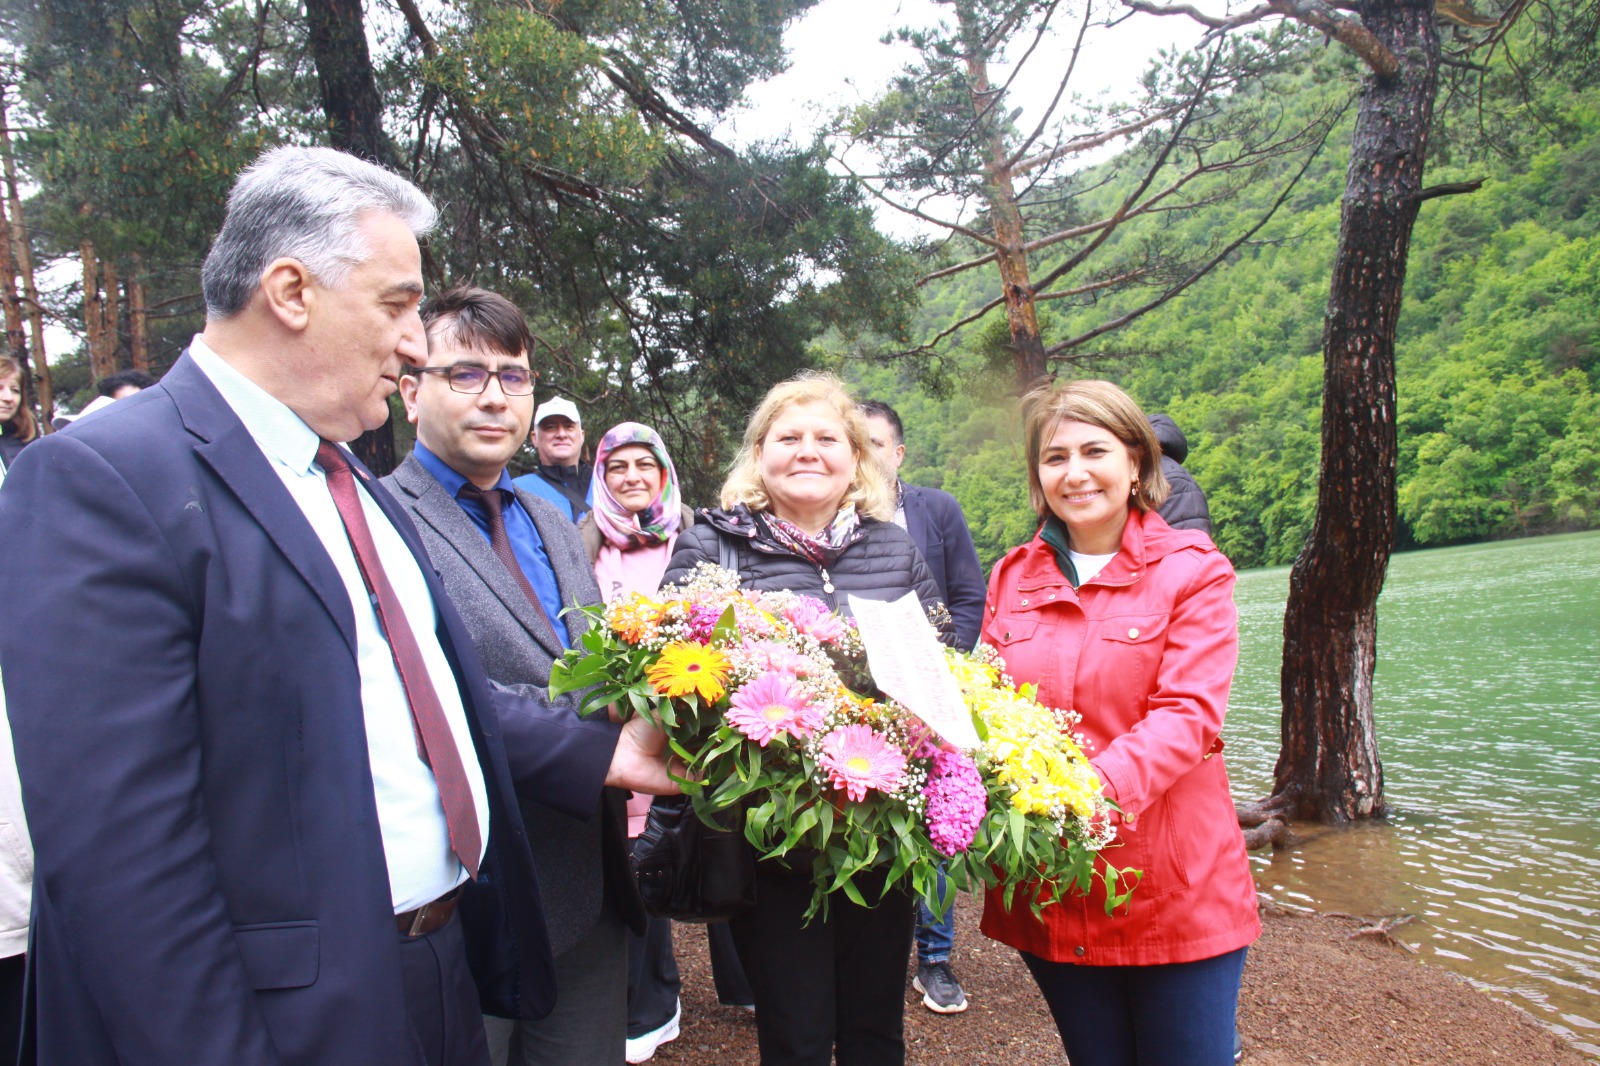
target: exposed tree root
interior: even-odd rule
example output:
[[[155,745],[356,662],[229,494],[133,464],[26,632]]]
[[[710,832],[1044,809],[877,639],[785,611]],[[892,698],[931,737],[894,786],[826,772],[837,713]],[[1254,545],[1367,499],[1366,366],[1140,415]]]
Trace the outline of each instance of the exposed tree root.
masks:
[[[1236,807],[1236,815],[1244,835],[1247,850],[1257,850],[1268,846],[1287,847],[1298,843],[1299,839],[1291,829],[1288,819],[1293,800],[1287,794],[1277,794],[1249,804]]]
[[[1417,948],[1398,939],[1394,934],[1394,930],[1415,920],[1415,915],[1405,914],[1385,916],[1374,919],[1343,912],[1328,912],[1329,917],[1343,918],[1361,923],[1360,927],[1347,934],[1346,939],[1355,939],[1359,937],[1373,937],[1412,954],[1417,953]]]

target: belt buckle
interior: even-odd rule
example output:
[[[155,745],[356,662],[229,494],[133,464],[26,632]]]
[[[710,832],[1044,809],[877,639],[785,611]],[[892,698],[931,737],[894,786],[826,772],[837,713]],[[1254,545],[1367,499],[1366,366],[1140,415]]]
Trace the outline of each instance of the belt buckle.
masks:
[[[413,918],[406,936],[411,937],[422,935],[428,917],[435,907],[451,904],[459,899],[462,887],[458,885],[450,891],[416,909],[413,913]]]

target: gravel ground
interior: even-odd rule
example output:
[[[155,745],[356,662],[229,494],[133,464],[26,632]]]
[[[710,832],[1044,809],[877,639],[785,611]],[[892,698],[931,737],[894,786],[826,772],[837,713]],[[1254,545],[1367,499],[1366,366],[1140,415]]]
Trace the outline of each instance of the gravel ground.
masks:
[[[1363,925],[1350,918],[1293,914],[1275,908],[1264,914],[1265,933],[1248,956],[1240,1014],[1247,1066],[1389,1066],[1470,1066],[1513,1063],[1543,1066],[1586,1066],[1590,1061],[1515,1008],[1373,936],[1350,936]],[[1065,1063],[1065,1057],[1048,1014],[1026,970],[1013,951],[983,937],[977,927],[980,903],[966,896],[958,901],[957,946],[952,962],[970,998],[967,1012],[941,1017],[925,1009],[906,976],[907,1065],[950,1063],[962,1066]],[[755,1066],[758,1062],[753,1015],[719,1005],[713,992],[703,927],[679,924],[674,930],[684,985],[682,1034],[650,1060],[663,1066]]]

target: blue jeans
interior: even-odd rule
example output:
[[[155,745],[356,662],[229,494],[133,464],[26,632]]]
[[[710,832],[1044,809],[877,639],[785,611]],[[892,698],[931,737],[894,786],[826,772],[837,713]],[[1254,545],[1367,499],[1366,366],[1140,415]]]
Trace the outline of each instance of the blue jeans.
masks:
[[[952,892],[952,897],[942,919],[936,920],[928,905],[919,899],[917,906],[918,920],[916,935],[918,961],[919,965],[948,961],[953,947],[955,904]],[[948,889],[944,868],[941,864],[938,874],[937,891],[941,899]]]
[[[1247,951],[1246,947],[1217,957],[1186,963],[1144,966],[1091,966],[1050,962],[1025,952],[1018,952],[1028,966],[1056,1022],[1065,1050],[1073,1066],[1227,1066],[1231,1064],[1238,996]]]

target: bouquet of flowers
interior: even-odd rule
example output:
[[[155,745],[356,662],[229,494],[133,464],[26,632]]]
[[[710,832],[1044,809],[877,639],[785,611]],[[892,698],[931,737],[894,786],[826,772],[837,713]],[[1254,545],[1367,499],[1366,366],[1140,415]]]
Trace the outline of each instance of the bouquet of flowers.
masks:
[[[594,623],[551,673],[552,694],[586,689],[584,711],[615,704],[624,718],[641,714],[662,730],[689,771],[680,784],[708,823],[720,812],[742,807],[744,835],[760,858],[810,864],[815,893],[808,917],[835,891],[868,906],[855,878],[865,871],[886,868],[888,885],[904,882],[938,914],[950,904],[937,895],[937,869],[944,864],[954,888],[1004,885],[1008,907],[1019,890],[1036,911],[1068,886],[1085,893],[1096,875],[1104,880],[1108,914],[1127,900],[1140,875],[1107,865],[1097,852],[1114,837],[1108,801],[1071,728],[1077,717],[1038,705],[1030,686],[1014,687],[992,650],[945,654],[981,742],[971,751],[953,747],[911,711],[891,699],[874,697],[857,626],[813,598],[791,593],[741,591],[736,574],[703,563],[681,585],[584,610]]]

